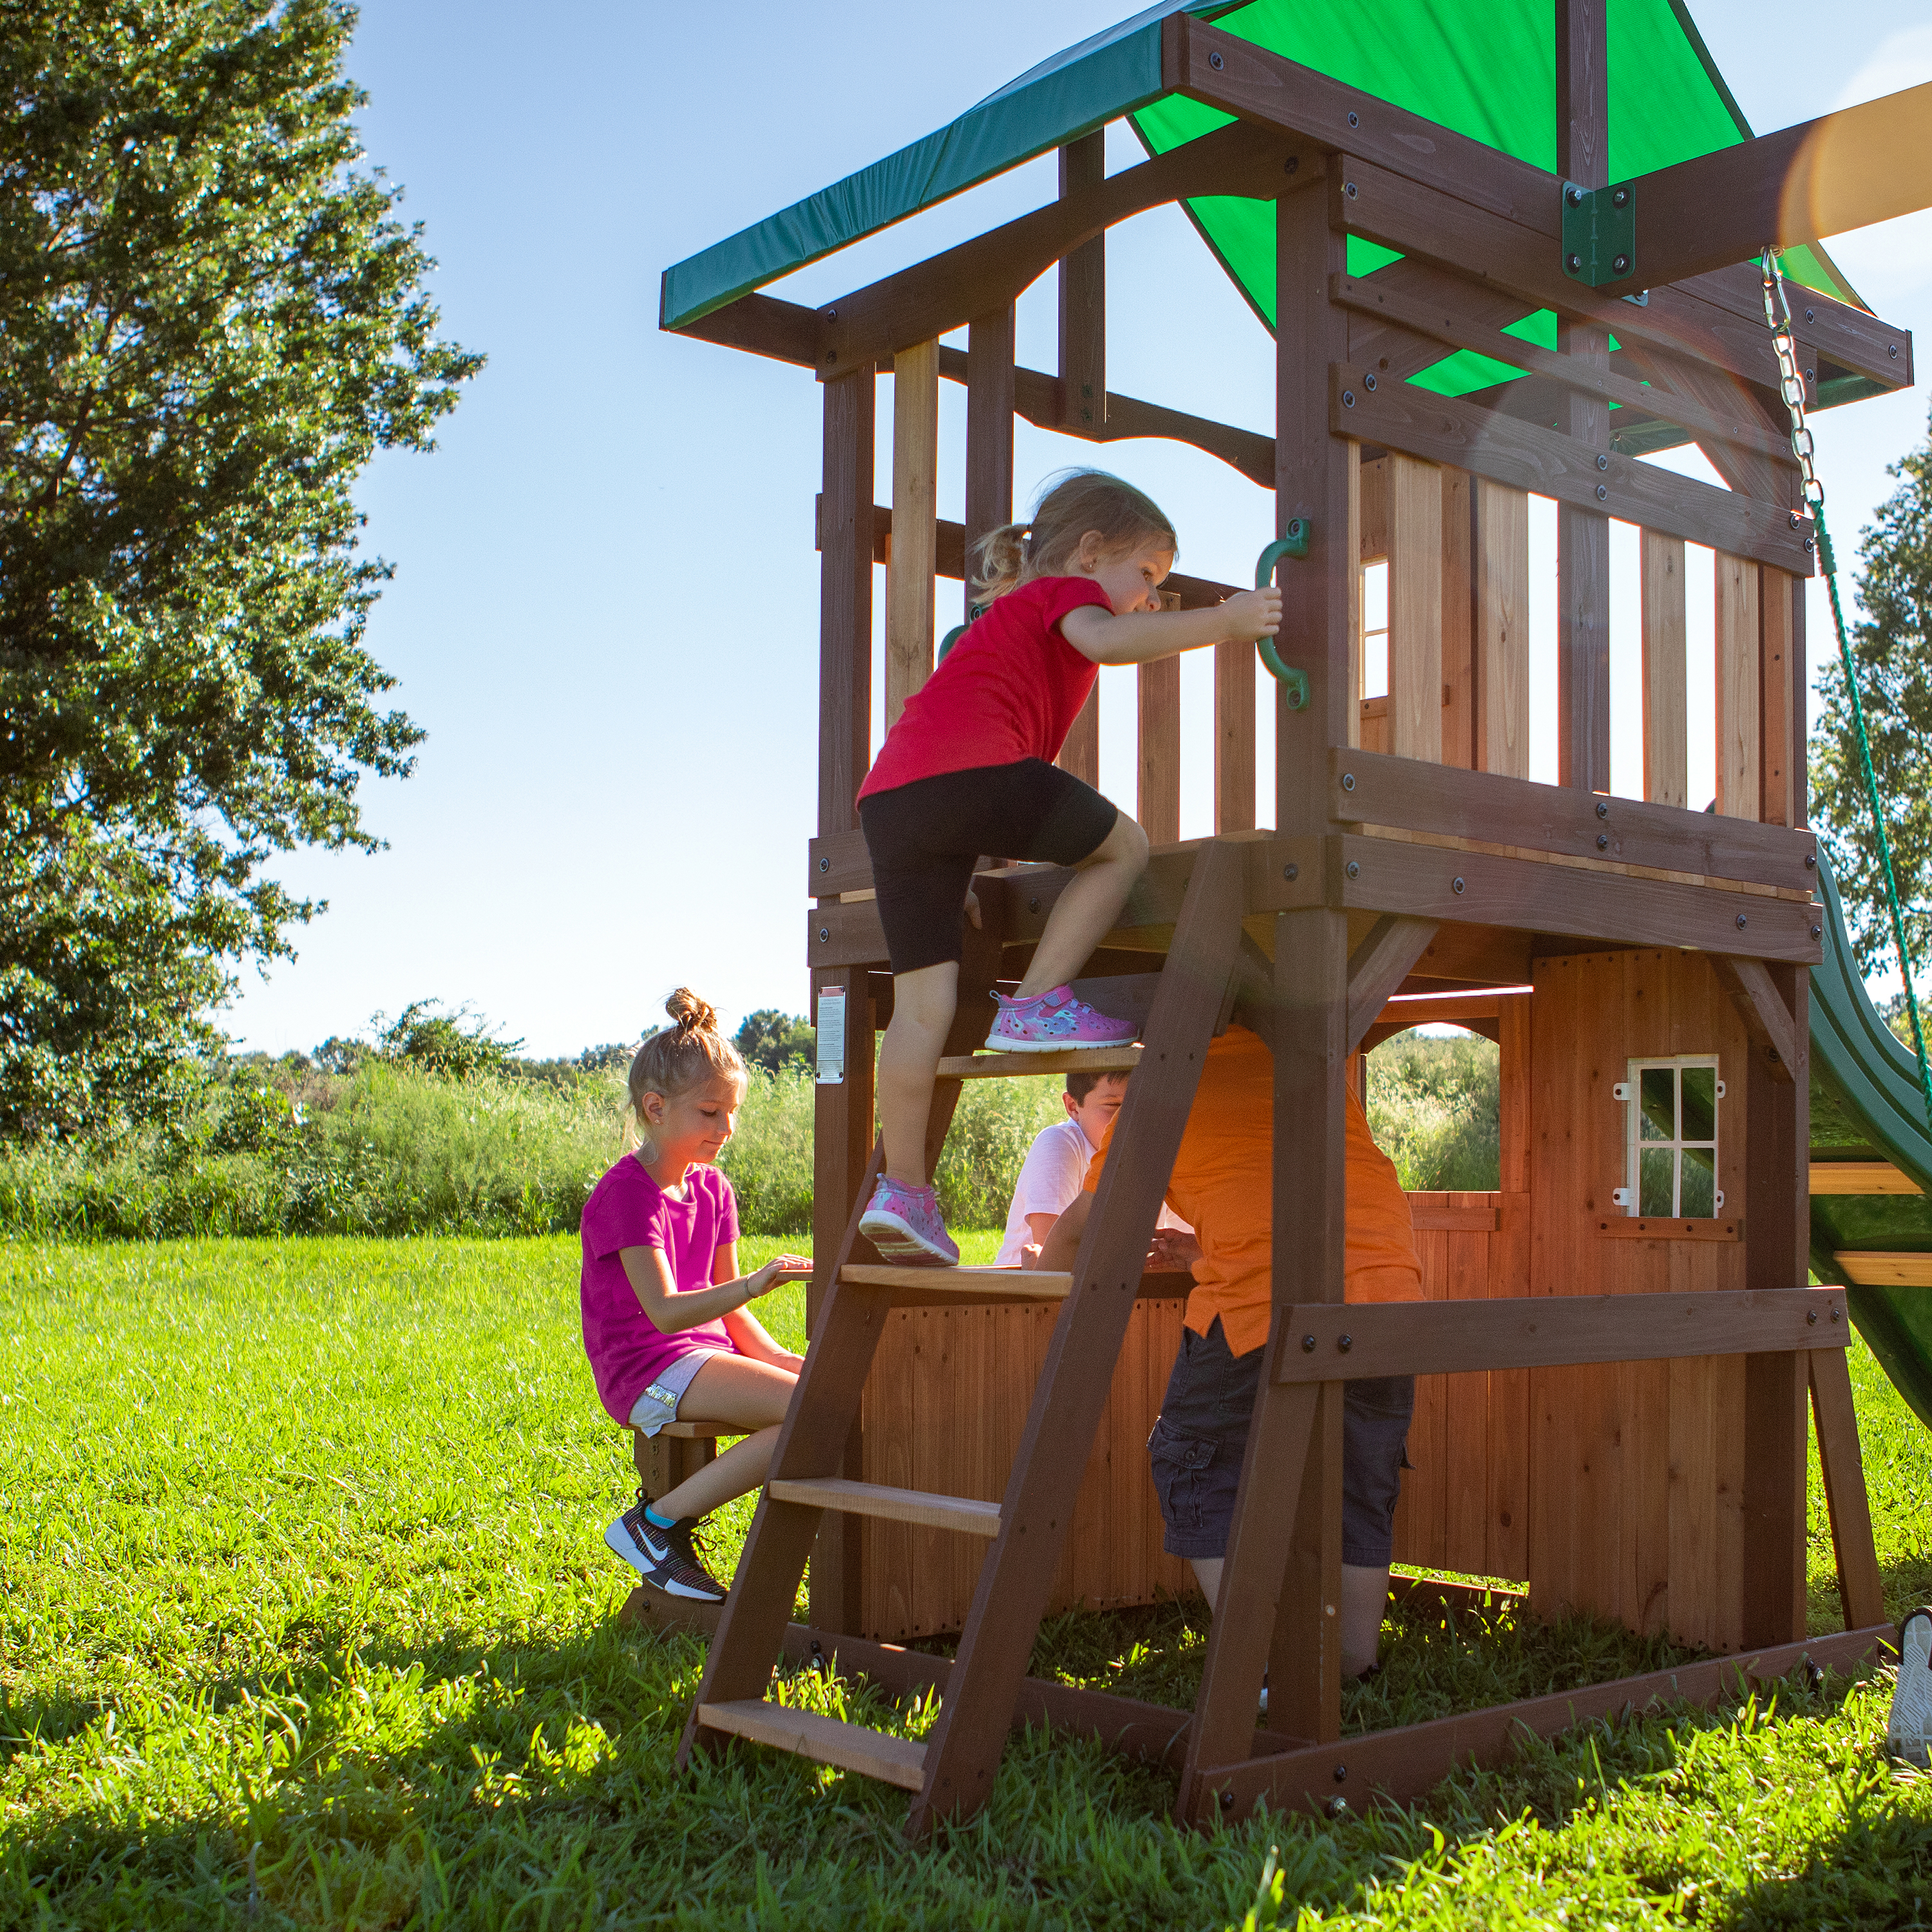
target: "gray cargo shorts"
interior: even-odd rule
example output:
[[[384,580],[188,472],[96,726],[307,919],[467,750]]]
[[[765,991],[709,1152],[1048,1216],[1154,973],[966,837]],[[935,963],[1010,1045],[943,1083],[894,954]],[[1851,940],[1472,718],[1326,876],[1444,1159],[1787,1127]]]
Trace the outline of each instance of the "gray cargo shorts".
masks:
[[[1163,1548],[1169,1554],[1186,1558],[1224,1557],[1265,1347],[1235,1357],[1230,1353],[1218,1317],[1204,1337],[1186,1329],[1159,1417],[1148,1441],[1151,1472],[1164,1522]],[[1347,1383],[1344,1408],[1342,1562],[1352,1566],[1378,1568],[1389,1563],[1393,1546],[1392,1528],[1414,1400],[1414,1378],[1404,1376]]]

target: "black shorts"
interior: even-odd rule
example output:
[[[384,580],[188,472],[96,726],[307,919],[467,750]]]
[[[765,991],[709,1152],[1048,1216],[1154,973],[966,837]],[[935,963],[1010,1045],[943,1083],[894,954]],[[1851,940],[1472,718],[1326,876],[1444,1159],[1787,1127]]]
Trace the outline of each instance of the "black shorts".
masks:
[[[1110,836],[1118,814],[1112,802],[1071,774],[1037,758],[1007,764],[970,769],[920,780],[862,799],[859,808],[892,968],[898,974],[962,958],[963,907],[976,860],[982,854],[1072,866],[1090,856]]]
[[[1204,1337],[1186,1329],[1162,1408],[1148,1442],[1151,1470],[1165,1526],[1163,1549],[1184,1558],[1225,1556],[1265,1346],[1234,1358],[1228,1350],[1218,1317]],[[1414,1400],[1414,1378],[1404,1376],[1348,1382],[1343,1407],[1342,1561],[1348,1565],[1378,1568],[1389,1562],[1393,1548],[1392,1528]]]

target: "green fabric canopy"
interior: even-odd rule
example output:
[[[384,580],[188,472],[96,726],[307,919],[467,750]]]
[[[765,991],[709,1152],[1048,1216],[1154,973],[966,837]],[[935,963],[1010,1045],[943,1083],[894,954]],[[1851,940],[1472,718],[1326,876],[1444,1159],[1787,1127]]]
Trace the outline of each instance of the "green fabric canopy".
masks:
[[[1438,0],[1384,0],[1372,10],[1348,0],[1167,0],[1032,69],[938,132],[668,269],[663,278],[662,326],[676,329],[839,248],[1124,116],[1152,153],[1166,153],[1232,118],[1161,88],[1161,22],[1175,11],[1212,20],[1219,28],[1533,164],[1554,169],[1555,27],[1551,0],[1487,0],[1484,6],[1447,8]],[[1609,10],[1610,178],[1624,179],[1741,142],[1752,134],[1680,0],[1613,0]],[[1274,222],[1270,204],[1234,197],[1203,197],[1184,205],[1210,248],[1262,322],[1272,329],[1275,309]],[[1462,393],[1515,378],[1520,372],[1497,361],[1462,352],[1414,379],[1444,393]],[[1850,302],[1858,299],[1819,248],[1787,251],[1786,275]],[[1349,267],[1360,275],[1399,258],[1388,250],[1352,237]],[[1524,316],[1510,332],[1554,347],[1555,317],[1548,310]]]

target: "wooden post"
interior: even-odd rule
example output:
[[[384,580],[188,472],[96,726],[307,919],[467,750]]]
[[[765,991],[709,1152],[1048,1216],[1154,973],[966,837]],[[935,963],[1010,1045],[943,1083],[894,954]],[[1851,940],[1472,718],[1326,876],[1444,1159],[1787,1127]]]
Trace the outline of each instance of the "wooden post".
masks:
[[[1178,658],[1173,657],[1138,667],[1137,675],[1138,720],[1137,798],[1136,815],[1151,844],[1158,847],[1179,842],[1180,778],[1180,668]]]
[[[872,511],[875,381],[869,368],[830,381],[824,385],[824,471],[820,515],[821,584],[818,830],[821,836],[856,828],[856,794],[869,766],[873,553]]]
[[[972,320],[968,330],[967,458],[964,531],[968,558],[964,606],[972,605],[973,545],[990,532],[1012,520],[1015,394],[1015,307],[1010,302],[1004,308]]]
[[[935,339],[898,352],[894,358],[894,395],[892,517],[886,584],[885,727],[890,731],[907,700],[922,687],[933,668],[936,541],[938,344]]]
[[[1477,704],[1477,768],[1491,773],[1520,778],[1528,776],[1528,500],[1527,494],[1480,477],[1476,480],[1474,570]]]
[[[1558,507],[1558,630],[1559,782],[1590,791],[1608,791],[1610,784],[1609,574],[1608,520],[1605,514],[1565,502]],[[1557,166],[1567,179],[1588,189],[1607,185],[1607,83],[1605,58],[1606,0],[1556,0]],[[1608,410],[1603,400],[1572,390],[1566,392],[1562,406],[1568,434],[1586,446],[1608,449]],[[1560,322],[1558,350],[1604,372],[1608,369],[1608,336],[1601,327]]]
[[[1647,529],[1642,530],[1641,558],[1643,703],[1644,794],[1646,800],[1684,808],[1688,802],[1688,678],[1683,540]]]
[[[1797,579],[1771,566],[1760,566],[1759,588],[1760,638],[1759,668],[1760,776],[1759,789],[1761,817],[1767,822],[1790,826],[1797,824],[1795,774],[1804,754],[1803,686],[1794,680],[1793,611],[1802,585]]]
[[[1256,826],[1256,650],[1250,644],[1222,643],[1214,648],[1214,829],[1216,834],[1251,830]]]
[[[1062,260],[1058,269],[1059,368],[1061,424],[1071,433],[1100,440],[1105,436],[1106,416],[1106,236],[1103,230]],[[1098,189],[1105,178],[1105,130],[1098,130],[1059,149],[1059,190],[1061,199]]]
[[[1096,789],[1099,783],[1099,752],[1097,703],[1100,689],[1096,682],[1071,727],[1057,761],[1058,766]]]
[[[856,794],[870,763],[874,376],[868,368],[824,385],[824,464],[820,510],[821,580],[819,828],[821,836],[856,826]],[[874,1114],[872,1024],[863,968],[815,970],[811,976],[814,1020],[820,992],[834,985],[844,989],[846,1010],[845,1080],[814,1088],[813,1250],[817,1264],[808,1292],[808,1333],[816,1336],[830,1296],[833,1266],[870,1159]],[[811,1585],[814,1619],[826,1628],[849,1628],[859,1610],[856,1522],[850,1532],[835,1526],[814,1550]]]
[[[1389,456],[1391,555],[1389,586],[1390,751],[1394,755],[1438,763],[1443,762],[1443,478],[1437,466],[1394,452]]]
[[[1441,761],[1463,769],[1475,769],[1477,695],[1473,629],[1473,564],[1474,477],[1466,470],[1445,466],[1441,469],[1441,666],[1443,689]]]
[[[1720,814],[1754,819],[1760,815],[1760,757],[1759,566],[1720,552],[1714,556],[1717,810]]]

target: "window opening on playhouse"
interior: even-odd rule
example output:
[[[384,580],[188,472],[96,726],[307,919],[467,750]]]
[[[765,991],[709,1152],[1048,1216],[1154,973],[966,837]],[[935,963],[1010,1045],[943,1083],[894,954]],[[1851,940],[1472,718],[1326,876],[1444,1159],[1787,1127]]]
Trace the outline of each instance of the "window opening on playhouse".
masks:
[[[1681,1055],[1670,1058],[1629,1060],[1628,1079],[1613,1088],[1614,1097],[1624,1105],[1626,1114],[1627,1185],[1613,1190],[1612,1200],[1633,1218],[1713,1219],[1724,1209],[1724,1194],[1716,1185],[1718,1138],[1718,1104],[1726,1094],[1715,1055]]]

